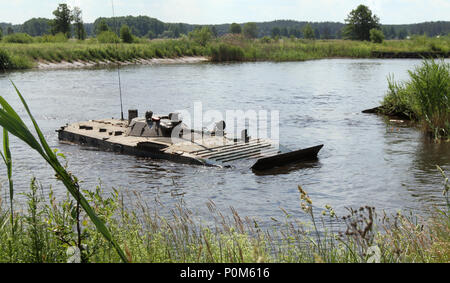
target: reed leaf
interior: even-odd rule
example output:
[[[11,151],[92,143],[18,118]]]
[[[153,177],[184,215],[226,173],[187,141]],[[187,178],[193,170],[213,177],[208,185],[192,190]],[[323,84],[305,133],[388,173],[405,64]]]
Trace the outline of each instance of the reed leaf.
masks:
[[[13,82],[11,81],[33,124],[39,139],[40,143],[39,143],[19,116],[9,104],[0,96],[0,103],[4,109],[0,109],[0,124],[4,129],[6,131],[14,135],[26,143],[40,154],[54,170],[60,182],[61,180],[71,195],[79,202],[81,206],[92,221],[98,230],[104,237],[115,249],[124,262],[128,262],[127,258],[122,250],[114,240],[110,232],[104,223],[96,214],[84,196],[80,193],[78,184],[60,163],[57,157],[48,144],[44,136],[32,114],[25,100]],[[6,155],[4,160],[7,160]]]
[[[10,208],[11,212],[11,223],[14,223],[14,211],[13,207],[14,189],[12,175],[12,158],[10,149],[9,144],[9,135],[7,130],[3,128],[3,143],[4,153],[0,153],[5,164],[7,169],[7,174],[9,185]]]

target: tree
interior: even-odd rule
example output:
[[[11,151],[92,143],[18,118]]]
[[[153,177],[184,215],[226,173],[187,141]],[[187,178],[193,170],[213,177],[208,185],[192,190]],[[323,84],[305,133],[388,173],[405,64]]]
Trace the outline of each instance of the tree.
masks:
[[[302,35],[302,33],[300,29],[298,28],[291,28],[289,31],[289,35],[292,36],[294,36],[296,38],[300,38]]]
[[[123,25],[120,30],[120,37],[124,43],[132,43],[133,41],[133,36],[130,29],[127,25]]]
[[[345,38],[355,40],[370,40],[370,30],[376,28],[374,29],[379,29],[380,27],[379,19],[376,15],[372,15],[372,11],[368,7],[364,5],[359,5],[356,9],[352,10],[345,21],[346,25],[344,29],[344,34]]]
[[[230,33],[234,34],[238,34],[242,33],[242,29],[240,25],[236,23],[232,23],[230,27]]]
[[[103,32],[110,31],[110,29],[108,25],[105,20],[101,20],[98,25],[95,32],[98,36],[100,34]]]
[[[403,29],[400,30],[398,34],[398,38],[402,40],[406,38],[408,35],[408,34],[407,30],[403,28]]]
[[[105,31],[97,35],[97,39],[99,43],[119,43],[120,41],[119,37],[114,32],[110,31]]]
[[[247,23],[244,25],[243,32],[245,37],[250,38],[257,38],[258,36],[258,29],[256,23]]]
[[[281,33],[280,28],[278,27],[274,27],[273,29],[272,27],[271,36],[274,38],[279,37]]]
[[[55,17],[51,24],[52,28],[52,34],[54,35],[60,32],[65,34],[67,36],[65,37],[70,37],[71,33],[71,23],[73,19],[72,14],[70,10],[70,7],[66,4],[59,4],[58,8],[52,13]]]
[[[331,38],[331,34],[330,29],[327,25],[323,30],[322,35],[321,33],[321,38],[324,39],[329,39]]]
[[[307,39],[315,39],[315,37],[314,30],[312,28],[310,24],[308,24],[304,26],[302,31],[303,33],[304,38]]]
[[[319,29],[314,29],[314,36],[316,39],[320,39],[321,36],[320,33]]]
[[[189,38],[195,42],[203,46],[207,46],[205,45],[212,39],[213,35],[211,31],[208,27],[203,27],[202,29],[198,28],[188,34]]]
[[[24,23],[22,26],[22,32],[26,33],[32,36],[41,36],[45,34],[48,34],[50,30],[50,20],[43,18],[32,18]]]
[[[75,29],[75,33],[78,40],[84,40],[86,37],[86,32],[84,26],[84,24],[82,18],[82,12],[80,8],[78,7],[74,7],[72,12],[72,16],[74,23]]]
[[[210,29],[214,37],[217,37],[218,35],[218,34],[217,30],[215,26],[212,26],[211,29]]]
[[[3,32],[3,30],[0,26],[0,42],[2,40]]]
[[[14,31],[12,27],[8,27],[7,32],[8,35],[14,34]]]
[[[180,37],[180,27],[178,25],[170,24],[168,29],[171,33],[172,37],[171,35],[172,38],[176,38]]]
[[[370,38],[372,42],[377,43],[382,43],[385,37],[382,31],[374,28],[370,30]]]
[[[390,31],[390,35],[389,33],[391,39],[393,39],[397,38],[397,35],[395,30],[394,27],[391,27]]]
[[[147,38],[151,40],[152,39],[156,38],[156,36],[154,32],[150,30],[151,31],[147,31],[149,32],[144,36]]]

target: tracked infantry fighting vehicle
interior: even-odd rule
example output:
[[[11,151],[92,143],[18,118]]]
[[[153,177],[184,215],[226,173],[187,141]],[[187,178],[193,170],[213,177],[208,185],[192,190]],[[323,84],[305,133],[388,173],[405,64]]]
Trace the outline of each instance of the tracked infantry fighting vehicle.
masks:
[[[213,131],[199,131],[191,129],[180,120],[178,113],[172,113],[168,115],[154,115],[150,110],[143,118],[139,118],[137,110],[129,110],[129,121],[116,119],[94,120],[67,125],[58,130],[59,141],[97,148],[103,150],[139,156],[197,165],[231,167],[237,162],[245,160],[252,160],[252,169],[258,171],[264,170],[304,161],[317,159],[318,152],[322,149],[323,145],[295,151],[291,151],[274,143],[270,140],[262,139],[253,139],[247,135],[247,130],[243,131],[240,138],[228,138],[225,129],[225,122],[218,122]]]

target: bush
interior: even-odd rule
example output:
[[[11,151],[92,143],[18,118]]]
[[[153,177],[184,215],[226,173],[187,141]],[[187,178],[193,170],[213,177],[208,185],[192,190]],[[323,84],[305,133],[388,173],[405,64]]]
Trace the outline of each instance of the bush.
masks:
[[[103,44],[110,43],[119,43],[120,41],[119,37],[113,32],[111,31],[104,31],[97,36],[97,39],[99,43],[105,43]]]
[[[121,38],[124,43],[133,43],[133,36],[130,29],[127,25],[123,25],[120,30],[120,36]]]
[[[195,29],[195,30],[189,33],[189,38],[202,46],[206,46],[207,43],[212,39],[213,35],[211,31],[208,27],[204,27],[200,29]]]
[[[263,36],[265,37],[261,38],[261,43],[271,43],[272,41],[273,40],[269,37],[267,36]]]
[[[211,47],[211,53],[212,61],[215,62],[240,61],[244,60],[244,52],[242,48],[238,46],[230,45],[221,43],[219,46],[215,46]]]
[[[33,64],[32,63],[28,58],[29,57],[20,56],[11,54],[5,50],[0,49],[0,72],[4,71],[5,70],[24,69],[31,68]]]
[[[67,42],[68,40],[68,39],[64,33],[59,33],[55,35],[44,35],[41,37],[35,37],[34,40],[35,42],[42,43],[58,43]]]
[[[29,35],[24,33],[16,33],[14,34],[8,35],[3,38],[3,41],[7,43],[13,43],[28,44],[33,42],[33,38]]]
[[[450,64],[443,61],[437,62],[434,60],[424,60],[421,66],[416,68],[414,71],[409,71],[410,81],[403,83],[395,83],[391,78],[389,81],[389,91],[383,102],[382,110],[386,114],[392,114],[398,112],[407,114],[413,118],[422,122],[426,130],[431,133],[433,137],[437,138],[450,136]]]
[[[371,29],[370,32],[370,40],[374,43],[382,43],[384,40],[384,35],[382,31],[378,29]]]

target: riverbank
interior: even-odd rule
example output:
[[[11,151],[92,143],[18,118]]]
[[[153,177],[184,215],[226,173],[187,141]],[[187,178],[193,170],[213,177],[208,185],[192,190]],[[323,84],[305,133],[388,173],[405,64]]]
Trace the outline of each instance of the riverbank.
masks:
[[[210,60],[208,57],[200,56],[190,57],[168,58],[159,58],[145,59],[141,58],[128,61],[116,62],[108,60],[102,61],[88,61],[78,60],[70,62],[66,61],[57,62],[53,62],[44,60],[39,61],[36,68],[41,70],[58,69],[68,69],[85,68],[94,67],[111,66],[115,66],[119,63],[121,66],[128,65],[151,65],[174,64],[194,64],[206,62]]]
[[[395,40],[385,41],[381,44],[367,42],[343,40],[310,40],[291,38],[285,38],[273,39],[268,37],[259,39],[248,39],[240,35],[227,35],[201,44],[186,37],[179,39],[155,40],[141,40],[137,43],[129,44],[99,44],[96,39],[50,43],[31,43],[27,44],[11,43],[0,43],[0,63],[4,69],[9,70],[37,68],[42,69],[71,67],[69,68],[89,67],[95,65],[106,65],[111,63],[134,64],[172,63],[191,63],[204,62],[208,57],[212,62],[245,61],[300,61],[327,58],[407,58],[436,57],[448,57],[450,53],[450,37],[432,38],[422,36],[407,40]],[[184,58],[199,58],[193,60]]]
[[[330,206],[312,212],[313,202],[305,191],[299,186],[300,205],[306,214],[310,216],[311,223],[304,223],[292,218],[285,210],[286,219],[273,219],[273,229],[263,231],[255,220],[241,216],[233,209],[229,212],[220,212],[212,201],[207,202],[210,214],[203,217],[215,219],[213,225],[204,225],[193,217],[194,213],[181,204],[174,207],[170,216],[162,216],[159,211],[164,205],[157,202],[149,204],[142,200],[136,192],[132,196],[134,207],[123,207],[123,199],[130,197],[117,191],[106,196],[100,187],[93,191],[84,193],[97,214],[108,226],[114,239],[125,252],[128,262],[137,263],[319,263],[327,262],[342,263],[426,263],[433,262],[448,263],[450,259],[450,221],[448,208],[438,212],[427,219],[405,216],[400,213],[390,216],[376,213],[375,208],[366,206],[350,211],[348,216],[338,217]],[[51,193],[48,197],[41,194],[39,184],[33,179],[30,192],[26,194],[28,204],[21,212],[13,214],[15,226],[11,226],[11,215],[6,207],[0,206],[0,219],[2,226],[0,233],[0,262],[48,263],[61,262],[113,263],[122,261],[112,245],[105,240],[95,226],[84,213],[75,218],[76,204],[69,199],[58,202]],[[328,232],[332,224],[341,226],[341,232]],[[82,231],[80,237],[73,227],[80,226]],[[78,246],[82,246],[82,252],[78,253]],[[321,217],[315,214],[321,211]]]

